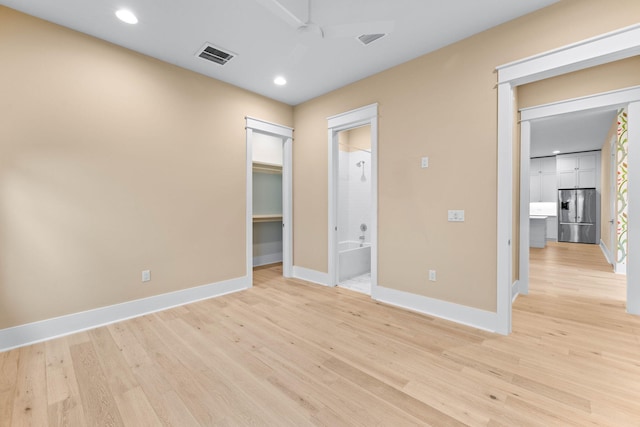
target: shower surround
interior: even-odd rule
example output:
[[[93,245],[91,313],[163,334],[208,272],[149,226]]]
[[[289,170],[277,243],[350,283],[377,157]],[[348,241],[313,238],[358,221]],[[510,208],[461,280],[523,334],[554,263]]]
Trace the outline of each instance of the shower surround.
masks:
[[[338,204],[339,208],[338,217],[339,261],[339,280],[341,281],[370,272],[371,260],[371,240],[370,236],[371,206],[372,199],[371,194],[371,154],[367,151],[357,149],[352,151],[339,151],[339,196]]]

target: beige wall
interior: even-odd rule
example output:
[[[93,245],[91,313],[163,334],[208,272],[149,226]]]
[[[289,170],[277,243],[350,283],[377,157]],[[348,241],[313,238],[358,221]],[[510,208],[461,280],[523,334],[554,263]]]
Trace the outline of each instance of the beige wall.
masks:
[[[245,276],[245,142],[244,117],[248,115],[292,126],[292,108],[234,87],[14,11],[0,6],[0,195],[0,329],[162,293]],[[141,270],[151,269],[152,282],[141,284]]]
[[[626,59],[540,81],[518,87],[518,108],[523,108],[541,105],[553,102],[640,85],[640,55]]]
[[[568,0],[513,21],[295,107],[296,146],[294,153],[294,261],[296,265],[324,272],[327,268],[327,117],[375,102],[380,103],[379,146],[379,285],[492,311],[496,311],[496,239],[497,113],[496,66],[575,42],[636,23],[640,12],[640,2],[633,0],[604,1],[598,0]],[[466,209],[465,223],[447,223],[446,209]],[[437,269],[438,281],[432,284],[427,281],[427,269]],[[419,168],[419,158],[426,155],[430,157],[430,167],[425,170]]]
[[[369,125],[339,132],[338,134],[339,148],[341,151],[371,150],[371,136],[370,127]]]
[[[493,311],[496,300],[496,66],[635,23],[640,15],[640,1],[567,0],[293,108],[0,6],[0,153],[0,329],[12,326],[148,296],[245,275],[244,116],[249,115],[295,127],[294,162],[294,265],[327,272],[327,117],[375,102],[380,103],[379,145],[379,281],[380,285]],[[447,223],[446,209],[466,209],[465,223]],[[153,281],[142,285],[139,272],[150,268]],[[438,283],[426,282],[426,269],[437,269]],[[419,158],[430,156],[430,168],[420,169]]]

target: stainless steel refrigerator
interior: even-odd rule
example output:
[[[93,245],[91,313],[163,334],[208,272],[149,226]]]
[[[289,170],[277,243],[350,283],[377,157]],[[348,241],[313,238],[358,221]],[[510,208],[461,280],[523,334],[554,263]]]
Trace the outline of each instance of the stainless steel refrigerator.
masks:
[[[560,189],[558,197],[558,242],[565,242],[588,243],[596,244],[596,231],[597,227],[596,220],[597,205],[596,190],[593,188],[583,188],[581,189]]]

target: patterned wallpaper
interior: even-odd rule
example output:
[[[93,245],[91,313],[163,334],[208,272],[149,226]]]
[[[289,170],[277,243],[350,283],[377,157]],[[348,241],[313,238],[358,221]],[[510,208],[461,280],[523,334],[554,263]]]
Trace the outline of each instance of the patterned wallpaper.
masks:
[[[617,146],[616,149],[617,173],[617,181],[616,185],[617,189],[617,199],[616,203],[617,213],[617,250],[616,261],[618,265],[626,265],[627,251],[627,231],[628,209],[627,176],[628,168],[627,164],[628,152],[627,123],[627,114],[626,109],[621,109],[618,114]]]

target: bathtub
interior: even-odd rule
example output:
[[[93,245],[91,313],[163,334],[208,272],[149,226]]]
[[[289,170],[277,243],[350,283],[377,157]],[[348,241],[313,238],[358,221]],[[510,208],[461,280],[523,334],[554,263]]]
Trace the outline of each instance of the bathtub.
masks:
[[[371,247],[370,243],[366,243],[361,247],[359,241],[346,241],[338,243],[338,265],[339,271],[338,278],[340,282],[371,272]]]

